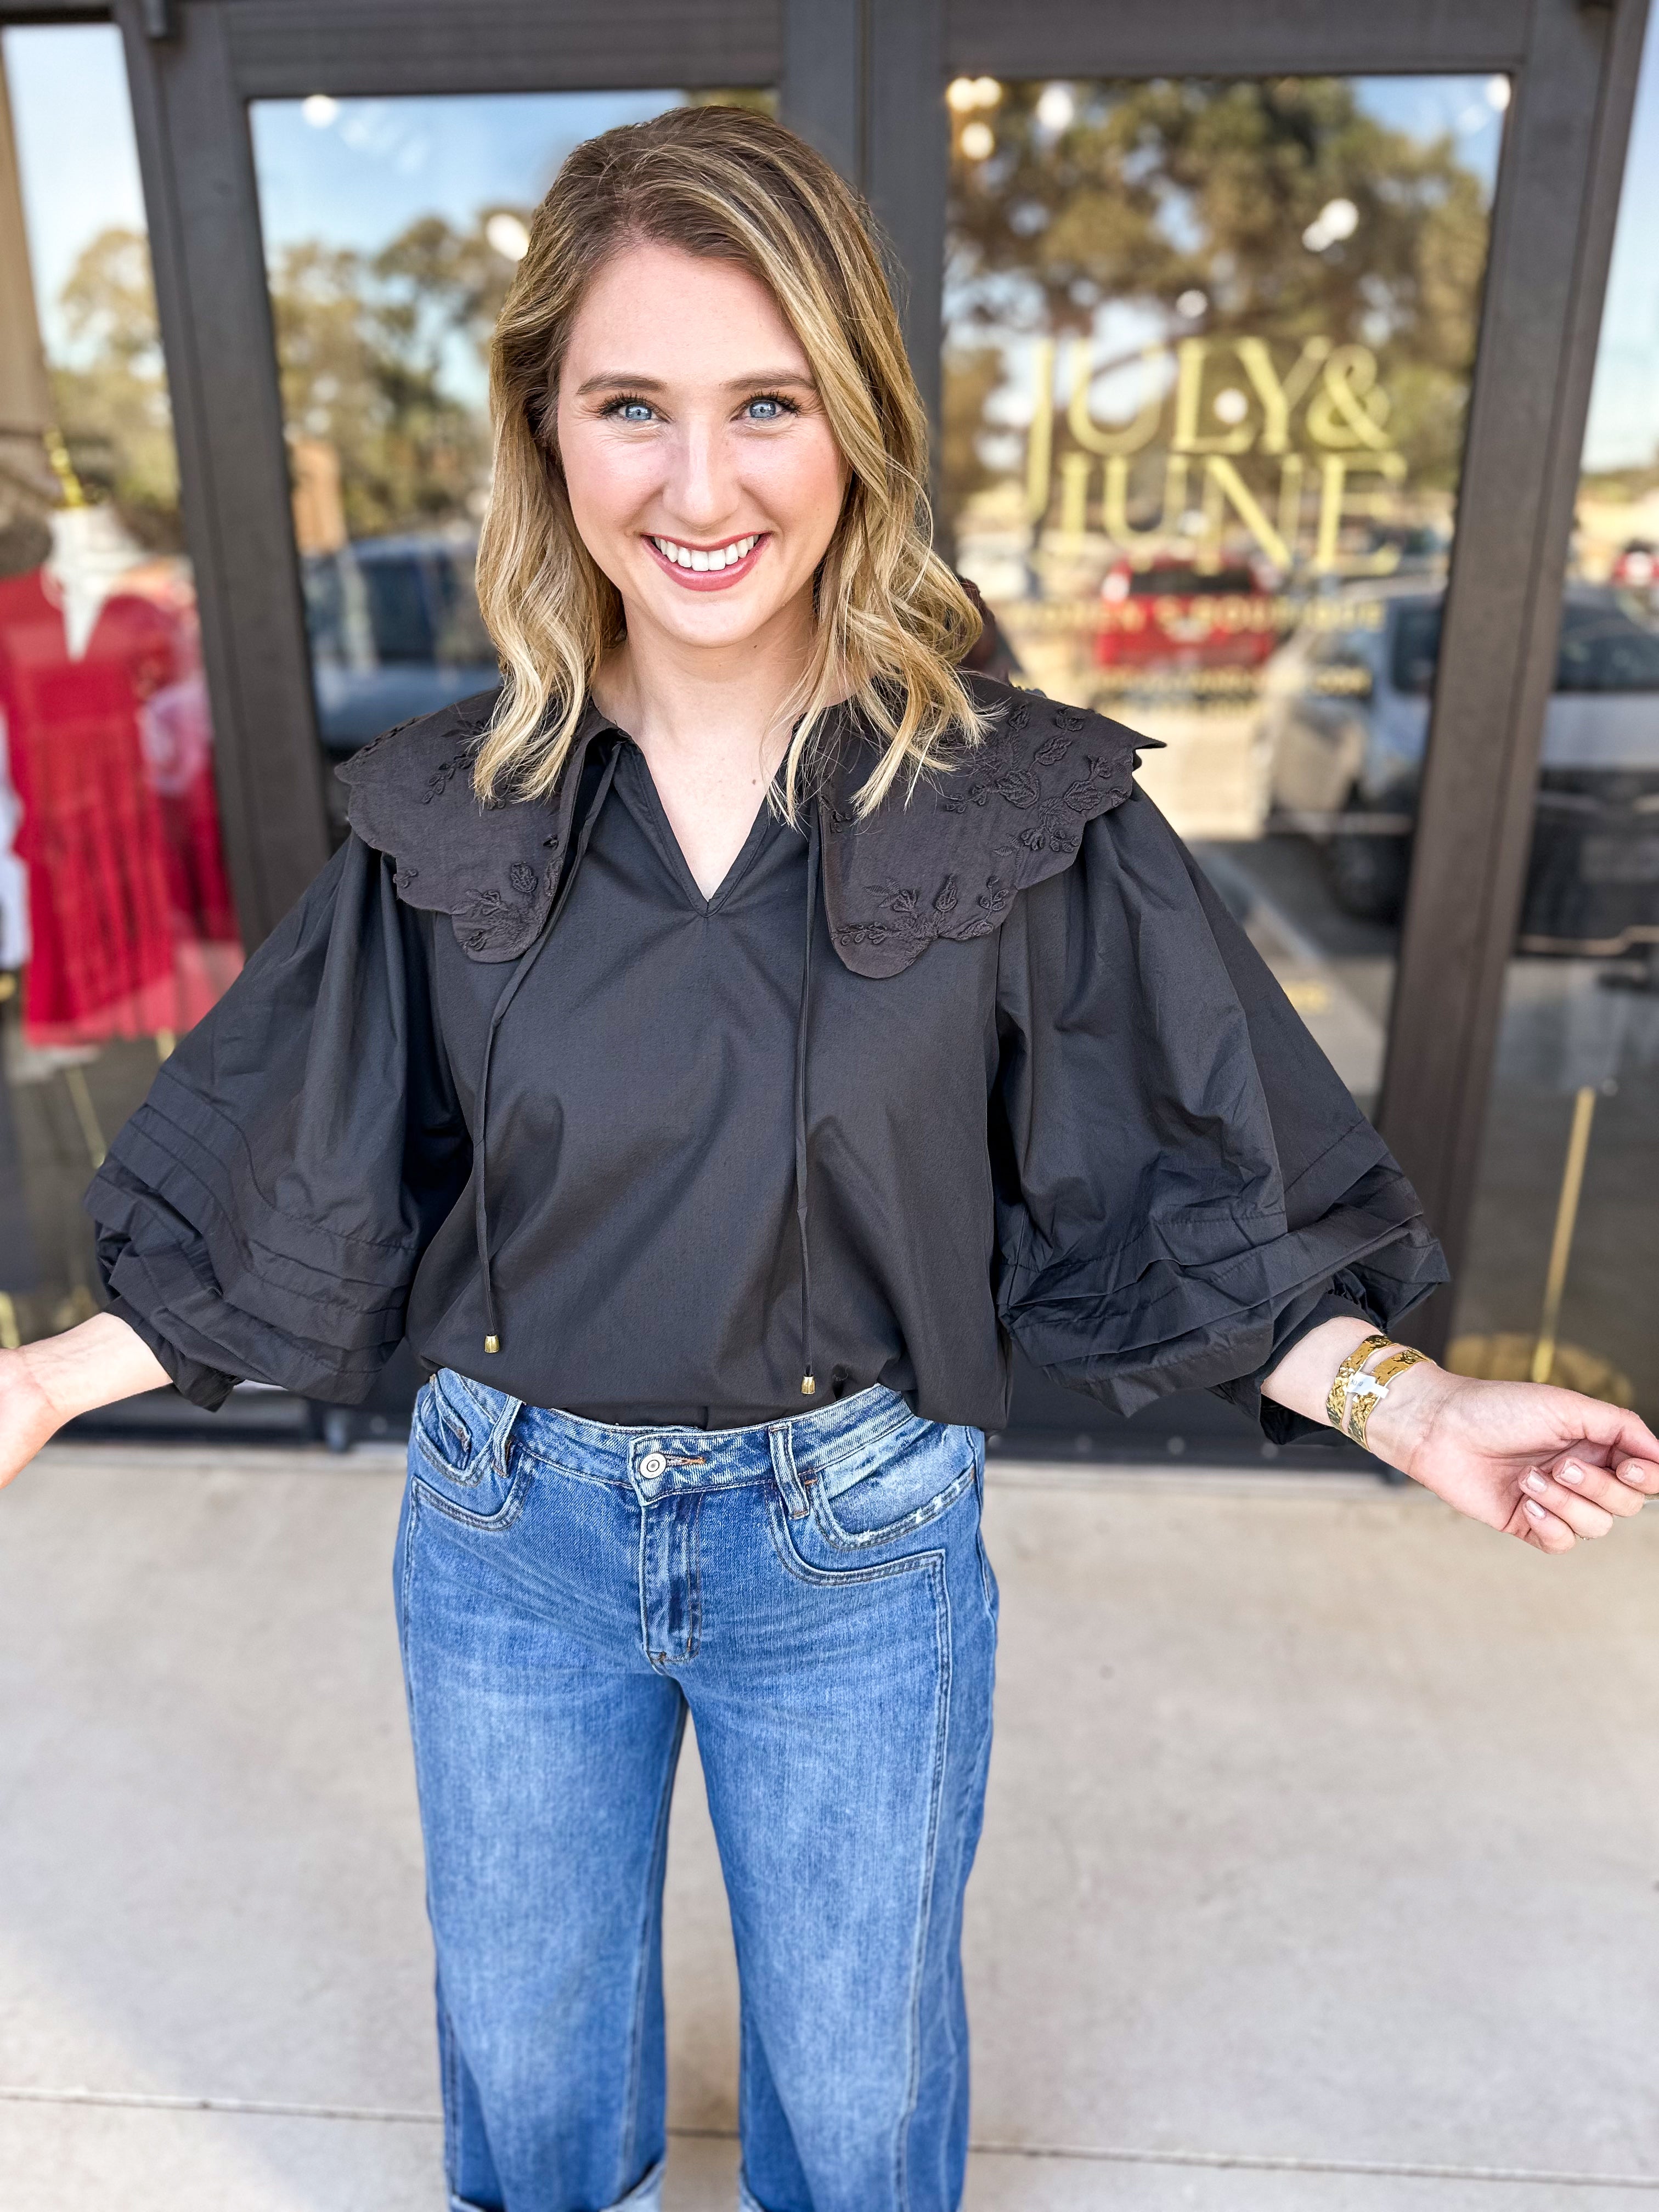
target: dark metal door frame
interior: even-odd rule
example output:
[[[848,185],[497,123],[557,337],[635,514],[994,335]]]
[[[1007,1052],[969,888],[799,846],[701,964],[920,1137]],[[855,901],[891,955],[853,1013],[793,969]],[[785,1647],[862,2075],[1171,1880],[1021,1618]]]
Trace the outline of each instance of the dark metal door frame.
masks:
[[[260,96],[778,83],[784,114],[867,191],[904,273],[906,325],[923,390],[937,404],[949,144],[943,86],[956,74],[1055,76],[1506,72],[1515,79],[1498,183],[1413,886],[1402,936],[1381,1121],[1456,1262],[1468,1228],[1504,982],[1519,909],[1578,463],[1648,0],[1397,0],[1387,9],[1326,0],[720,0],[696,10],[671,0],[112,0],[125,41],[220,753],[228,856],[249,940],[268,932],[325,856],[326,835],[246,102]],[[1422,1340],[1443,1339],[1450,1301],[1426,1309]]]

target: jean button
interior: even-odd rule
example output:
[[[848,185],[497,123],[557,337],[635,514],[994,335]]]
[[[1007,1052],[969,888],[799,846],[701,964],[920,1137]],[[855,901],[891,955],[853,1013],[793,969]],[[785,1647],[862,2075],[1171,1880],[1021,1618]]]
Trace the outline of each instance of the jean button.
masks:
[[[653,1450],[646,1454],[640,1462],[639,1471],[642,1476],[647,1479],[655,1479],[664,1472],[667,1463],[665,1455],[660,1450]]]

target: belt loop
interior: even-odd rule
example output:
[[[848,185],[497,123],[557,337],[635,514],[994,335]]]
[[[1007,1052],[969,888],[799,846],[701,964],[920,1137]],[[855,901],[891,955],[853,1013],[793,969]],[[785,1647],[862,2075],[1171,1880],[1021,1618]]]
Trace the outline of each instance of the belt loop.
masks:
[[[523,1410],[523,1401],[509,1397],[504,1397],[503,1408],[491,1432],[489,1446],[492,1469],[498,1480],[506,1480],[507,1452],[511,1431],[519,1415]]]
[[[787,1421],[770,1425],[768,1432],[774,1474],[789,1517],[804,1518],[811,1510],[805,1492],[796,1473],[791,1437],[792,1424]]]

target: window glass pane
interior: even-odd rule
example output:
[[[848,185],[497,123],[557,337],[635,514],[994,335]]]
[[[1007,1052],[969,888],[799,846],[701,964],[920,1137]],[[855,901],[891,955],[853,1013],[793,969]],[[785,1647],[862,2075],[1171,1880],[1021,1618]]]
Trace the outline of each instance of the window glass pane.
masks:
[[[496,684],[496,659],[477,611],[471,576],[489,475],[486,347],[534,208],[566,153],[588,137],[695,99],[772,106],[766,92],[647,91],[258,101],[251,110],[266,263],[278,349],[299,555],[321,739],[331,758],[343,758],[385,727]],[[329,802],[337,810],[341,792],[329,777]]]
[[[137,1104],[179,1033],[198,1020],[237,972],[242,957],[222,854],[191,569],[183,554],[174,448],[119,37],[111,26],[9,27],[0,88],[0,1020],[6,1080],[0,1087],[0,1340],[13,1342],[70,1327],[96,1307],[90,1228],[79,1200],[107,1139]]]
[[[1507,79],[954,82],[942,465],[942,515],[957,562],[994,609],[1021,680],[1118,717],[1165,747],[1146,756],[1141,781],[1188,840],[1363,1104],[1376,1097],[1431,699]]]
[[[1506,987],[1471,1243],[1460,1278],[1451,1364],[1471,1373],[1534,1374],[1636,1406],[1650,1422],[1659,1419],[1659,278],[1651,244],[1651,210],[1659,199],[1659,42],[1649,30],[1602,327],[1563,610],[1554,693],[1548,705],[1522,921]]]

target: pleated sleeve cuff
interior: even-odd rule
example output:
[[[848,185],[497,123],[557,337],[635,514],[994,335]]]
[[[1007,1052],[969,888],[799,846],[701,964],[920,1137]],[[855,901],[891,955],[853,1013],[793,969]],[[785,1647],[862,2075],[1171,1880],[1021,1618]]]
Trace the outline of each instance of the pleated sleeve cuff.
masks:
[[[1310,1437],[1335,1446],[1341,1441],[1336,1431],[1263,1395],[1262,1384],[1299,1341],[1326,1322],[1340,1318],[1359,1319],[1372,1329],[1382,1327],[1382,1316],[1373,1309],[1359,1273],[1345,1269],[1325,1291],[1291,1302],[1276,1319],[1270,1354],[1250,1373],[1212,1386],[1214,1392],[1257,1424],[1266,1441],[1279,1447]]]
[[[111,1304],[149,1342],[184,1395],[204,1407],[221,1404],[235,1379],[253,1379],[326,1401],[352,1405],[366,1396],[403,1334],[407,1287],[420,1250],[416,1237],[382,1243],[349,1237],[312,1218],[289,1218],[261,1193],[243,1133],[164,1070],[148,1100],[122,1131],[88,1194],[87,1207],[97,1225],[100,1267]]]
[[[235,1388],[239,1378],[205,1364],[187,1358],[153,1323],[148,1315],[123,1297],[111,1297],[107,1310],[127,1325],[149,1349],[181,1395],[191,1403],[209,1412],[217,1412]]]
[[[1162,1395],[1185,1389],[1214,1389],[1259,1420],[1267,1440],[1281,1444],[1323,1429],[1261,1396],[1261,1382],[1306,1330],[1340,1313],[1354,1314],[1386,1330],[1447,1279],[1444,1263],[1409,1184],[1385,1154],[1315,1219],[1292,1230],[1273,1215],[1250,1218],[1199,1209],[1200,1218],[1156,1221],[1128,1247],[1107,1255],[1073,1255],[1006,1285],[1004,1322],[1022,1351],[1055,1381],[1082,1389],[1125,1416]],[[1364,1125],[1352,1134],[1356,1150],[1382,1148]]]

